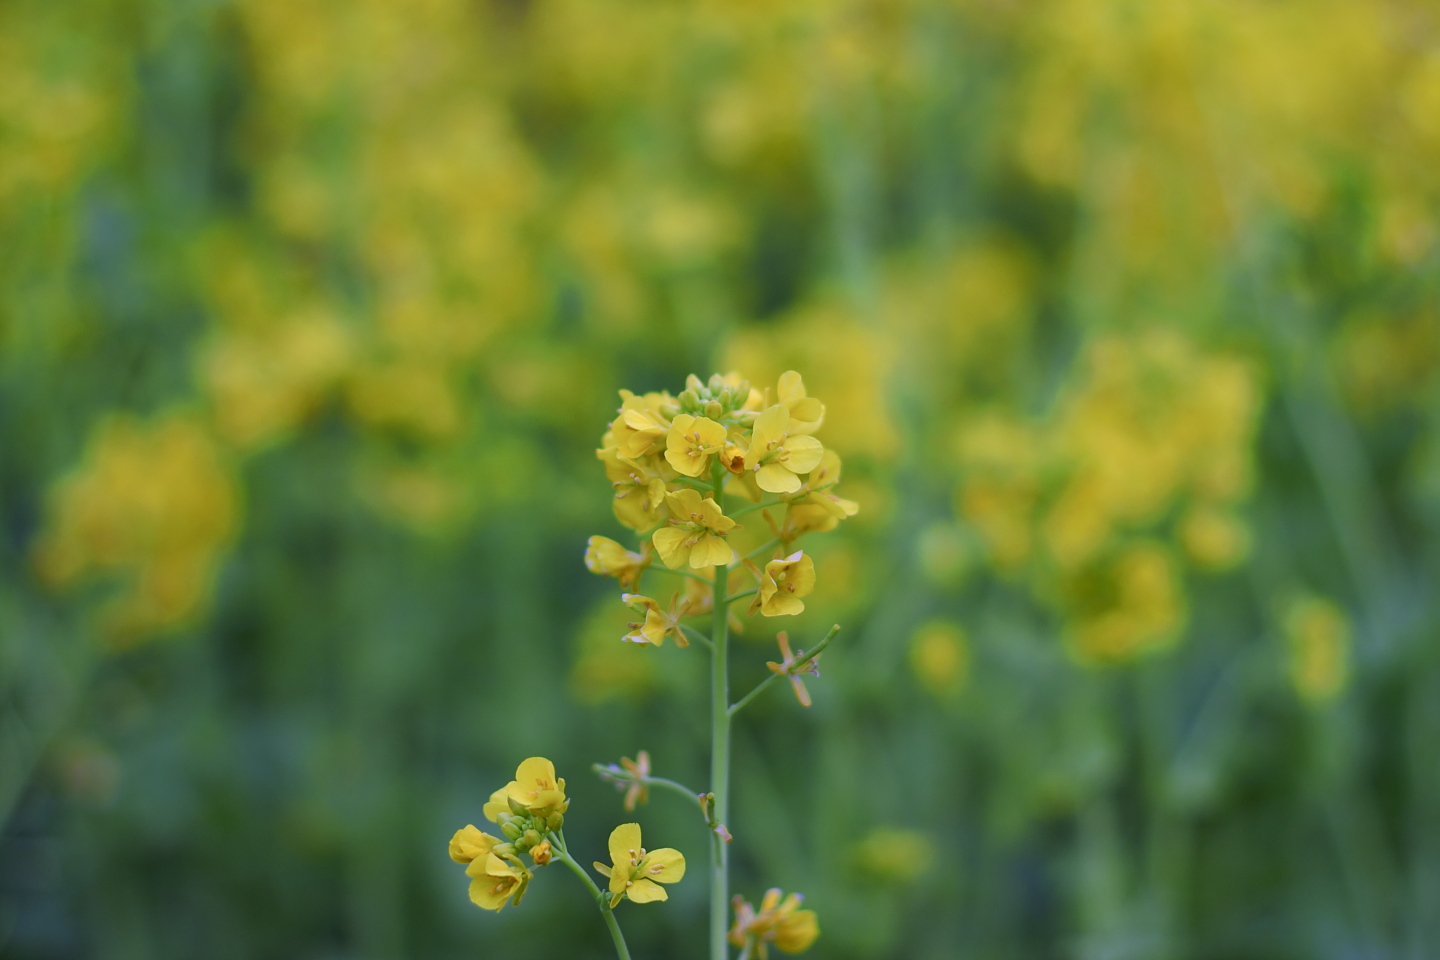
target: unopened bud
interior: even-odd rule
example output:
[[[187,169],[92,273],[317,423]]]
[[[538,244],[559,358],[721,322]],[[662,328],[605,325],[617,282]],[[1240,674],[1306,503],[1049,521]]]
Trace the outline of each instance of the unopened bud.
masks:
[[[700,400],[698,392],[693,389],[687,389],[679,393],[678,400],[682,409],[691,410],[697,409],[700,404]]]
[[[524,835],[521,839],[527,849],[538,845],[543,839],[539,832],[532,828],[525,831]]]
[[[705,416],[713,420],[719,420],[723,414],[724,408],[720,402],[712,400],[705,407]]]
[[[522,836],[523,832],[515,822],[511,821],[501,825],[501,830],[508,840],[514,841],[517,840]]]
[[[704,389],[704,385],[700,379],[695,374],[691,373],[686,378],[686,392],[697,394]]]
[[[543,866],[548,864],[553,858],[553,849],[551,843],[546,839],[531,849],[530,855],[536,866]]]
[[[551,813],[546,820],[546,826],[549,831],[558,831],[563,826],[564,818],[560,812],[556,811]]]
[[[528,817],[530,813],[527,807],[517,801],[512,797],[507,797],[509,807],[513,814],[518,817]]]

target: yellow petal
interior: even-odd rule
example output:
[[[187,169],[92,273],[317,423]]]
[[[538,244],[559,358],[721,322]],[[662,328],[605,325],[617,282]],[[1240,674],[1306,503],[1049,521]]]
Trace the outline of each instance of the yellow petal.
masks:
[[[497,838],[485,834],[472,825],[468,825],[453,835],[449,845],[449,854],[455,862],[468,864],[481,857],[488,855],[491,849],[499,842]]]
[[[663,888],[647,879],[641,878],[633,882],[626,890],[626,895],[632,902],[641,903],[664,901],[668,899],[668,894]]]
[[[746,464],[759,464],[766,455],[775,451],[784,440],[789,427],[790,417],[788,410],[782,405],[773,405],[765,410],[757,419],[752,429],[751,441],[746,456]]]
[[[798,615],[803,612],[805,606],[803,602],[795,597],[778,591],[775,595],[761,604],[760,611],[764,616]]]
[[[602,875],[608,878],[612,875],[612,868],[598,861],[594,861],[592,864],[593,868]]]
[[[818,920],[814,911],[802,910],[792,914],[779,924],[775,932],[775,944],[781,951],[793,954],[803,952],[811,946],[819,934]]]
[[[498,822],[498,814],[509,812],[509,806],[507,800],[508,795],[506,787],[493,792],[488,802],[483,806],[482,811],[485,817],[492,822]]]
[[[718,565],[728,565],[735,555],[733,550],[726,541],[721,538],[711,535],[705,535],[691,551],[689,563],[692,568],[702,569]]]
[[[795,402],[803,399],[807,396],[801,375],[797,371],[791,370],[782,374],[779,379],[777,393],[780,402],[788,407]]]
[[[648,852],[642,866],[645,877],[660,883],[672,883],[679,882],[685,874],[686,862],[683,854],[673,848],[662,848]]]
[[[675,519],[681,521],[687,521],[693,516],[703,516],[702,499],[698,491],[688,488],[667,494],[666,503]]]
[[[792,436],[784,443],[788,454],[784,465],[795,473],[808,473],[821,463],[824,453],[824,448],[820,441],[811,436]]]
[[[519,883],[513,878],[498,878],[487,876],[480,876],[472,880],[469,891],[470,898],[476,905],[489,910],[498,911],[508,903]]]
[[[628,873],[631,864],[632,856],[637,856],[641,847],[641,829],[637,822],[618,825],[609,836],[608,847],[611,858],[619,873]]]
[[[778,463],[770,463],[762,466],[756,471],[756,480],[758,485],[762,490],[772,493],[791,493],[800,489],[801,483],[795,473]]]
[[[521,762],[516,772],[515,780],[524,786],[533,789],[533,784],[542,784],[547,787],[554,785],[556,781],[555,769],[552,762],[542,757],[531,757]]]
[[[689,558],[690,550],[684,545],[691,535],[691,531],[675,527],[666,527],[656,531],[652,537],[652,542],[667,568],[676,569],[685,564]]]

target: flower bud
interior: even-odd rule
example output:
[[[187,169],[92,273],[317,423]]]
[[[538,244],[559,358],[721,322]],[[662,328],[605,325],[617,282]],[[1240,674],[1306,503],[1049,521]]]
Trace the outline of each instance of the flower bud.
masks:
[[[546,820],[546,826],[549,831],[558,831],[563,826],[564,818],[560,812],[556,811],[551,813]]]
[[[677,399],[682,409],[689,410],[698,409],[700,404],[699,394],[694,389],[688,389],[681,392]]]
[[[523,832],[515,822],[511,821],[501,824],[501,832],[511,841],[517,840],[521,837]]]
[[[704,384],[695,374],[691,373],[686,378],[686,392],[693,394],[697,394],[704,390]]]
[[[525,845],[526,849],[531,848],[539,844],[543,839],[539,832],[532,828],[525,831],[521,840]]]
[[[705,416],[713,420],[718,420],[723,416],[724,408],[720,402],[712,400],[705,405]]]
[[[527,808],[512,797],[507,797],[509,807],[514,815],[518,817],[528,817],[530,812]]]
[[[536,866],[543,866],[548,864],[553,859],[553,849],[550,841],[545,840],[531,849],[530,855]]]

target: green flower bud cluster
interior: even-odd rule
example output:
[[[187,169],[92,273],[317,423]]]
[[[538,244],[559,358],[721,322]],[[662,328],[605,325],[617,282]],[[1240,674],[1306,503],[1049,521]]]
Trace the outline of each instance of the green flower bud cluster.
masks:
[[[745,380],[732,385],[728,383],[718,374],[713,374],[707,383],[692,374],[687,377],[686,387],[677,398],[681,411],[696,416],[703,416],[718,422],[727,417],[733,418],[746,404],[750,395],[750,384]]]
[[[535,813],[511,799],[509,813],[499,813],[497,821],[501,831],[517,852],[527,852],[541,843],[548,833],[557,831],[563,826],[564,818],[560,812],[554,811],[542,815]]]

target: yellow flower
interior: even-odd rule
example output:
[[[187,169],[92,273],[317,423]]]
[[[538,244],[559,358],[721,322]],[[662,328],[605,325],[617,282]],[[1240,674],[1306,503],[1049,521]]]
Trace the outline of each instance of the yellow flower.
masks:
[[[662,472],[659,458],[635,459],[624,457],[617,448],[611,447],[596,452],[604,465],[607,477],[615,490],[613,508],[616,517],[624,525],[635,530],[649,530],[662,521],[666,489],[666,478]]]
[[[499,911],[508,903],[512,901],[518,905],[522,898],[532,875],[512,853],[504,857],[492,851],[483,859],[472,860],[465,872],[472,880],[469,891],[472,902],[485,909]]]
[[[839,519],[831,512],[822,506],[810,503],[791,504],[787,509],[784,526],[778,529],[777,534],[786,548],[802,535],[811,532],[830,532],[838,527]]]
[[[662,408],[673,404],[673,398],[664,393],[651,393],[636,395],[627,390],[621,390],[622,404],[607,436],[612,440],[622,456],[633,459],[641,458],[658,451],[665,441],[671,425]]]
[[[546,815],[552,812],[564,813],[568,807],[568,801],[565,795],[565,781],[556,777],[553,764],[547,759],[540,757],[532,757],[523,761],[517,769],[515,777],[507,786],[495,792],[483,808],[484,815],[493,822],[499,822],[498,818],[501,813],[510,812],[512,802],[526,809],[533,815]]]
[[[804,897],[794,893],[784,899],[781,889],[773,888],[766,892],[758,911],[737,894],[733,901],[736,917],[729,935],[730,942],[738,947],[749,948],[750,953],[762,960],[768,959],[768,944],[772,943],[783,952],[794,954],[802,952],[810,947],[819,934],[818,920],[814,911],[799,909]]]
[[[759,590],[752,604],[751,613],[758,609],[763,616],[798,615],[806,607],[800,598],[808,595],[814,590],[816,578],[813,560],[800,550],[787,557],[769,561],[760,580]]]
[[[551,862],[553,858],[553,848],[551,843],[547,838],[530,850],[530,855],[536,866],[544,866]]]
[[[697,569],[730,564],[735,552],[723,538],[736,526],[735,521],[725,516],[713,499],[702,499],[696,490],[685,489],[667,495],[666,503],[671,515],[670,525],[654,532],[652,540],[666,566],[675,569],[687,563]]]
[[[676,883],[683,878],[685,871],[685,859],[679,851],[672,848],[664,848],[647,852],[641,845],[641,830],[637,822],[617,826],[609,837],[609,850],[613,866],[594,861],[595,870],[609,878],[612,908],[625,898],[638,903],[668,900],[668,894],[658,883]]]
[[[625,642],[646,643],[661,647],[667,637],[673,634],[678,647],[688,647],[689,643],[681,627],[681,619],[695,612],[691,599],[681,600],[679,593],[673,597],[668,611],[661,608],[658,602],[648,597],[632,594],[623,594],[621,600],[638,613],[645,613],[644,622],[628,624],[632,632],[622,638]]]
[[[806,481],[798,490],[784,498],[791,505],[810,504],[820,507],[837,520],[854,516],[858,511],[859,505],[834,493],[833,488],[840,480],[842,469],[841,459],[833,450],[824,450],[819,462],[810,473]]]
[[[724,447],[727,435],[725,427],[711,419],[682,413],[676,416],[668,433],[665,458],[676,471],[689,477],[700,477],[708,470],[711,455]]]
[[[617,578],[622,588],[627,591],[635,589],[641,575],[653,558],[647,543],[640,553],[629,551],[616,541],[602,536],[591,536],[588,541],[585,556],[586,567],[593,573]]]
[[[823,423],[826,408],[819,400],[807,396],[801,375],[797,371],[790,370],[781,375],[778,382],[778,401],[787,408],[791,418],[791,433],[799,435],[807,435],[815,433]]]
[[[1293,601],[1284,615],[1284,627],[1290,646],[1290,675],[1296,690],[1306,699],[1315,704],[1334,700],[1345,689],[1349,671],[1351,628],[1349,619],[1341,608],[1325,597],[1307,596]]]
[[[456,832],[450,841],[449,854],[455,862],[468,864],[476,859],[486,857],[495,846],[501,842],[498,838],[485,834],[472,825],[468,825]]]
[[[818,665],[819,655],[810,658],[803,669],[796,669],[796,664],[803,659],[804,651],[792,653],[788,641],[788,634],[783,631],[777,634],[777,642],[782,654],[782,663],[767,662],[767,667],[776,674],[789,679],[798,701],[804,707],[810,707],[812,703],[809,693],[798,673],[804,673],[819,676]]]
[[[756,472],[756,480],[761,489],[771,493],[791,493],[799,490],[802,485],[798,475],[808,473],[820,463],[824,450],[820,442],[812,437],[797,433],[789,411],[785,406],[777,404],[766,409],[755,422],[745,462],[747,468]]]

